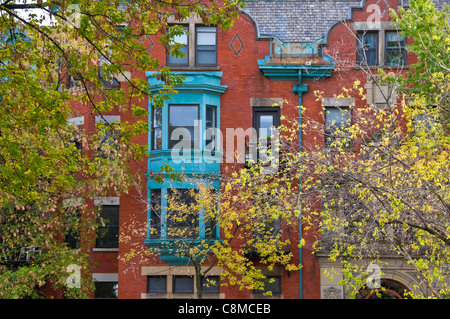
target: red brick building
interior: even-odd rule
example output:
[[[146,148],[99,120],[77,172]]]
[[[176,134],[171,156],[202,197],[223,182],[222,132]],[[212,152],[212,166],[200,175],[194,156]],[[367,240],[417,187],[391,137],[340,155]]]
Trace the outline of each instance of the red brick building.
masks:
[[[226,153],[211,155],[215,160],[222,155],[222,161],[214,161],[210,164],[176,163],[170,158],[171,142],[168,137],[174,127],[194,127],[188,121],[202,120],[202,128],[215,127],[224,132],[228,129],[262,127],[267,119],[274,126],[284,117],[302,120],[296,107],[273,108],[276,103],[295,106],[302,105],[306,108],[305,115],[326,125],[322,107],[333,108],[337,102],[334,96],[357,79],[364,83],[369,104],[377,104],[377,91],[355,65],[363,59],[372,67],[397,68],[414,62],[414,57],[405,53],[402,61],[393,60],[389,50],[392,43],[396,43],[400,51],[404,40],[399,38],[390,20],[388,9],[407,4],[400,0],[366,0],[362,1],[247,1],[245,10],[241,12],[232,29],[226,30],[213,26],[204,26],[199,18],[169,22],[188,28],[189,36],[179,37],[178,42],[185,44],[187,56],[183,58],[168,57],[155,38],[145,39],[149,46],[149,53],[173,70],[186,76],[184,86],[179,88],[179,93],[158,113],[147,100],[141,104],[151,110],[149,120],[152,125],[152,134],[140,137],[139,143],[149,144],[149,160],[136,170],[144,175],[166,163],[189,175],[190,181],[184,184],[159,184],[150,180],[139,192],[104,199],[105,212],[115,217],[115,224],[110,227],[126,238],[119,241],[115,237],[105,242],[98,242],[92,253],[92,277],[96,280],[97,298],[114,297],[113,291],[118,291],[118,298],[130,299],[153,298],[196,298],[193,267],[166,252],[156,259],[145,254],[149,246],[156,245],[167,235],[168,230],[161,222],[156,237],[143,230],[132,232],[134,225],[145,225],[152,220],[145,201],[135,200],[139,197],[164,206],[164,196],[171,188],[192,189],[199,174],[211,181],[214,188],[219,189],[220,183],[217,176],[226,172],[225,167],[236,165],[225,160]],[[277,285],[273,298],[297,299],[346,298],[344,288],[322,276],[323,270],[337,266],[314,254],[306,245],[303,249],[293,249],[294,260],[304,266],[299,272],[288,272],[280,268],[269,273],[275,278]],[[251,291],[244,291],[230,287],[217,287],[203,297],[220,298],[260,298]],[[389,277],[412,290],[413,279],[407,273],[392,270]],[[311,133],[299,132],[300,147],[326,141]],[[133,75],[147,78],[156,92],[161,86],[151,72]],[[88,130],[94,129],[95,119],[86,115],[80,123]],[[358,38],[367,40],[368,48],[363,58],[358,52]],[[301,237],[309,241],[308,234],[292,234],[292,247],[296,247]],[[111,112],[111,120],[127,120],[127,115]],[[357,105],[363,102],[356,97],[352,100],[338,101]],[[323,99],[318,101],[314,94],[316,90],[323,91]],[[212,275],[219,276],[222,269],[214,269]],[[204,149],[207,143],[201,142],[199,148]],[[221,146],[227,146],[226,135]]]

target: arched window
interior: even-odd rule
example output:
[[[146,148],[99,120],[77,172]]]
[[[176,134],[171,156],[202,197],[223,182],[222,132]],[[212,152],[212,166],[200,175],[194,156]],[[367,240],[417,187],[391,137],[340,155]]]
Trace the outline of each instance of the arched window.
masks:
[[[357,295],[357,299],[403,299],[408,298],[408,294],[409,290],[405,286],[398,282],[390,279],[381,279],[380,283],[381,287],[377,289],[371,289],[367,287],[362,288]]]

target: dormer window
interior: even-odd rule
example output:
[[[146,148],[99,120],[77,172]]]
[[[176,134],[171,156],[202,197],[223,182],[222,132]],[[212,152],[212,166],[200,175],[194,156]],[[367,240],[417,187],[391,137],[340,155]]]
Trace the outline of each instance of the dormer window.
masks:
[[[191,68],[198,67],[217,67],[217,27],[212,25],[204,25],[201,19],[197,17],[190,17],[189,19],[182,21],[175,21],[172,17],[169,27],[171,32],[175,35],[169,45],[171,49],[167,56],[166,64],[171,67],[187,67]],[[181,55],[176,55],[171,51],[176,47],[181,53]]]
[[[397,30],[389,30],[381,28],[380,30],[358,30],[356,34],[356,64],[364,66],[375,66],[379,65],[392,66],[401,66],[406,65],[406,40],[404,37],[400,36]]]
[[[177,28],[177,32],[179,29],[179,32],[183,31],[184,33],[175,36],[170,44],[170,48],[178,47],[178,48],[184,56],[177,56],[172,54],[172,51],[170,51],[167,57],[167,65],[172,66],[189,66],[189,41],[188,26],[184,25],[172,26],[173,29]]]
[[[217,66],[217,55],[216,36],[217,30],[215,26],[211,27],[207,26],[196,26],[196,66]]]

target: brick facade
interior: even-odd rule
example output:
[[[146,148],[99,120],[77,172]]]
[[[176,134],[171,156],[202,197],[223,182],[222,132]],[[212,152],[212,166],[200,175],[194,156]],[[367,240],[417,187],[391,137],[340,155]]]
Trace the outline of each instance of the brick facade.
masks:
[[[335,69],[339,61],[355,61],[356,57],[354,29],[360,23],[366,23],[372,14],[366,8],[371,4],[380,4],[382,11],[388,6],[395,9],[398,4],[398,0],[367,0],[361,5],[361,1],[247,1],[246,7],[230,30],[217,29],[217,68],[180,68],[185,72],[222,72],[220,83],[227,88],[220,96],[220,123],[222,131],[228,128],[248,128],[253,126],[252,109],[252,101],[258,101],[284,99],[286,104],[295,106],[300,103],[307,108],[305,114],[323,124],[322,104],[312,93],[317,90],[323,91],[325,97],[332,97],[355,80],[364,78],[362,73],[352,67]],[[134,190],[120,198],[120,228],[128,238],[120,243],[118,249],[97,251],[92,252],[93,274],[118,274],[118,297],[125,299],[137,299],[146,297],[147,275],[164,272],[170,276],[181,273],[192,273],[188,266],[169,266],[156,258],[146,256],[145,231],[131,232],[134,225],[145,225],[147,218],[145,201],[137,202],[136,197],[147,195],[146,184],[138,191]],[[318,299],[324,297],[323,289],[341,289],[330,285],[321,275],[322,270],[331,266],[313,254],[308,246],[298,251],[299,234],[293,234],[292,243],[295,261],[301,261],[303,266],[301,272],[293,272],[281,271],[282,296],[287,299]],[[271,56],[275,62],[274,45],[275,41],[281,41],[283,49],[289,44],[296,45],[300,43],[314,54],[309,55],[301,51],[290,51],[290,60],[277,60],[279,66],[299,70],[312,64],[334,68],[332,73],[318,80],[308,78],[304,76],[296,79],[279,79],[262,73],[261,61]],[[251,298],[251,292],[238,290],[232,287],[220,287],[220,298]],[[150,49],[151,55],[160,59],[163,66],[167,57],[155,38],[146,42],[155,44]],[[282,114],[288,118],[299,118],[298,108],[282,108]],[[301,141],[305,145],[312,145],[317,142],[315,134],[304,134]],[[294,86],[307,84],[307,90],[299,94],[293,90]],[[148,144],[147,136],[139,136],[137,142]],[[235,165],[223,163],[221,167],[222,173],[227,173],[226,168]],[[312,232],[302,234],[308,243],[312,239]],[[386,14],[381,17],[381,23],[388,23],[390,15]],[[132,249],[138,253],[126,260],[124,259]],[[407,55],[408,64],[414,61],[414,57]],[[148,101],[143,101],[141,106],[148,107]],[[92,118],[85,125],[93,125]],[[336,63],[333,67],[327,57]],[[145,74],[132,75],[145,78]],[[356,106],[363,101],[356,99]],[[148,163],[141,163],[144,168]],[[136,171],[144,169],[135,167]],[[338,22],[345,19],[345,23]]]

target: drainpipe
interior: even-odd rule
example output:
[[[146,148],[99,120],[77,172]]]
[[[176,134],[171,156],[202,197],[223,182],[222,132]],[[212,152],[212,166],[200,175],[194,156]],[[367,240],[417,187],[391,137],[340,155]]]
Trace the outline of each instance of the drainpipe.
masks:
[[[306,84],[301,84],[302,75],[301,70],[298,70],[298,84],[295,84],[293,88],[294,94],[298,94],[299,98],[299,116],[298,120],[299,130],[299,152],[303,151],[302,150],[302,115],[300,107],[302,106],[302,94],[306,92],[308,88]],[[303,299],[303,266],[299,271],[299,299]],[[302,237],[302,215],[300,212],[299,219],[299,243],[301,243]],[[302,249],[303,248],[299,247],[299,264],[303,264],[302,257]],[[299,180],[299,191],[301,192],[302,179],[300,175]]]

